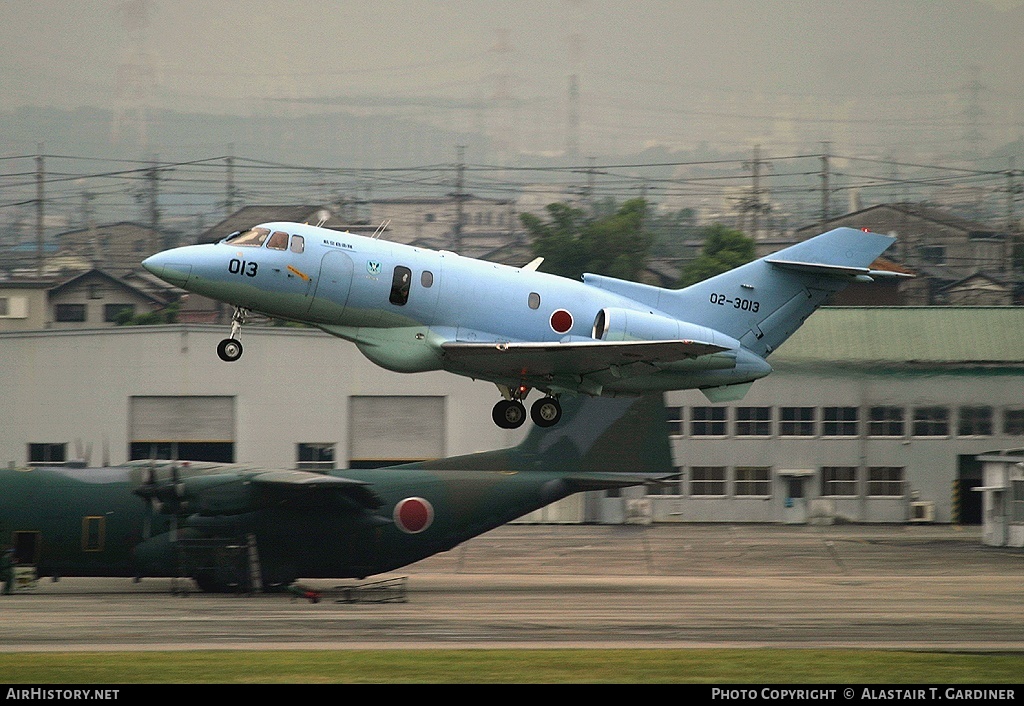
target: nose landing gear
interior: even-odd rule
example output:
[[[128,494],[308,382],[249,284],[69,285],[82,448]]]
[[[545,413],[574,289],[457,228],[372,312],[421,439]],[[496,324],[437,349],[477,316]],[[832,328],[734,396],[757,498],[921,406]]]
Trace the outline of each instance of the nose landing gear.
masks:
[[[217,351],[219,357],[226,362],[233,362],[237,360],[241,357],[243,350],[242,344],[239,339],[241,327],[244,322],[249,311],[240,307],[235,307],[232,317],[231,332],[228,338],[224,339],[218,344]]]

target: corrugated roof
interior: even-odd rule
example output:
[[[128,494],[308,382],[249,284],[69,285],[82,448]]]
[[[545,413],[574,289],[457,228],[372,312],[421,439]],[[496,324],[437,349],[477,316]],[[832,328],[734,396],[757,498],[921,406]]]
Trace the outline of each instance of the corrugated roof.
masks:
[[[799,330],[769,358],[773,365],[790,363],[801,364],[816,363],[910,365],[997,364],[1024,365],[1024,307],[825,307],[811,316]]]

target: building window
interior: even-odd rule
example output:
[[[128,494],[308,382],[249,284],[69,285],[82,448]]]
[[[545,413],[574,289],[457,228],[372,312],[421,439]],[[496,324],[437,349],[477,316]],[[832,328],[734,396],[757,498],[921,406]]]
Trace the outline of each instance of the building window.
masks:
[[[1004,434],[1008,435],[1017,436],[1024,435],[1024,409],[1007,409],[1004,413]]]
[[[896,406],[875,406],[870,408],[869,413],[868,432],[870,436],[899,437],[904,436],[904,409]]]
[[[679,406],[667,406],[666,409],[668,428],[668,433],[673,436],[679,436],[683,434],[683,408]]]
[[[903,495],[904,473],[904,468],[900,467],[869,467],[867,490],[869,496],[898,497]]]
[[[727,407],[692,407],[691,412],[691,436],[724,436],[726,432],[726,419]]]
[[[822,467],[821,472],[821,495],[826,496],[857,496],[857,467]]]
[[[1010,509],[1010,521],[1014,523],[1024,523],[1024,480],[1011,480]]]
[[[297,448],[297,468],[301,470],[322,471],[335,469],[334,452],[335,445],[331,443],[298,443]]]
[[[735,411],[735,419],[734,426],[736,435],[745,436],[770,436],[772,432],[772,407],[737,407]]]
[[[970,406],[968,407],[961,407],[959,411],[959,427],[958,431],[960,436],[991,436],[993,427],[992,422],[992,408],[987,406]]]
[[[780,436],[815,436],[815,407],[782,407],[780,413]]]
[[[56,322],[82,322],[86,321],[86,304],[56,304],[54,308],[54,317]]]
[[[857,436],[859,432],[859,409],[855,407],[827,407],[823,409],[822,432],[823,436],[841,436],[850,437]]]
[[[134,305],[130,304],[106,304],[104,307],[104,321],[108,323],[121,323],[131,319],[134,315]]]
[[[429,223],[430,223],[434,222],[436,218],[435,214],[431,213],[428,213],[424,215],[424,222]]]
[[[689,484],[691,496],[724,496],[726,492],[726,468],[719,466],[709,467],[700,466],[691,468]]]
[[[940,245],[928,245],[926,246],[919,246],[918,251],[922,262],[929,264],[945,264],[946,258],[945,247]]]
[[[949,433],[949,409],[939,406],[914,408],[913,435],[922,437],[933,436],[947,437]]]
[[[5,297],[0,297],[0,317],[6,317],[10,315],[9,299]]]
[[[770,467],[736,467],[735,472],[735,496],[769,496],[771,492]]]
[[[28,462],[30,466],[59,465],[63,465],[66,461],[66,450],[67,444],[63,443],[30,443],[28,446]]]

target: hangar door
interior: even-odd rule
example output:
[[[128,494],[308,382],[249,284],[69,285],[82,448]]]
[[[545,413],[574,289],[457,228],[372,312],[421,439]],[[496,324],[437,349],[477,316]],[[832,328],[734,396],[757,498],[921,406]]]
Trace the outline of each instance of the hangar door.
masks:
[[[445,398],[438,396],[354,396],[349,398],[349,468],[371,468],[443,457],[445,452],[446,425],[445,412]]]
[[[230,396],[132,396],[130,400],[129,421],[130,459],[169,459],[226,462],[234,462],[234,435],[235,423],[234,398]]]

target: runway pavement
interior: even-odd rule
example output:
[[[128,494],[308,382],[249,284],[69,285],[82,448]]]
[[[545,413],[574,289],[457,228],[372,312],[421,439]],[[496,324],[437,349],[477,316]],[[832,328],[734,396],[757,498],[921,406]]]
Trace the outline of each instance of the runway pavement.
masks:
[[[712,647],[716,646],[867,647],[951,650],[1024,650],[1024,551],[982,546],[979,529],[944,526],[846,526],[824,527],[759,525],[554,526],[509,525],[386,577],[407,576],[407,603],[339,603],[343,588],[356,582],[319,580],[303,582],[324,591],[324,600],[315,604],[283,594],[241,595],[171,594],[171,580],[85,579],[42,580],[35,592],[0,597],[0,651],[127,649],[206,649],[470,647]]]

